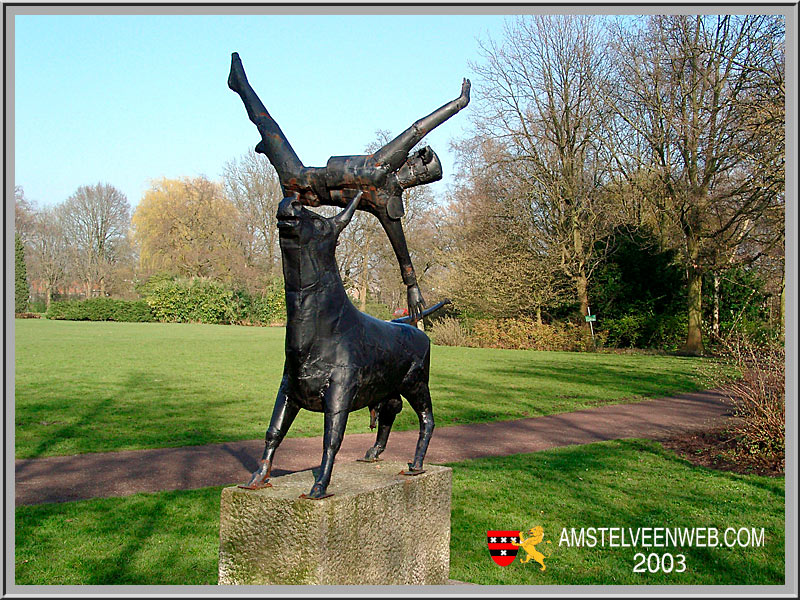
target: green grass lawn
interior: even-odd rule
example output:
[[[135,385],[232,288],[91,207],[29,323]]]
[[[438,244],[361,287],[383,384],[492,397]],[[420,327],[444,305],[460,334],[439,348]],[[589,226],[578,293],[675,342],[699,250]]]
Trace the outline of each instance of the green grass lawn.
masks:
[[[614,584],[784,584],[784,479],[731,474],[693,466],[652,441],[624,440],[554,449],[542,452],[450,464],[454,471],[452,503],[451,578],[472,583],[522,585],[558,584],[589,585]],[[220,489],[216,487],[184,492],[167,492],[58,504],[16,507],[15,580],[17,584],[215,584],[217,575]],[[764,546],[757,548],[668,548],[659,551],[685,554],[686,572],[668,574],[632,573],[634,549],[569,548],[558,545],[561,527],[613,527],[748,527],[765,528]],[[538,524],[544,527],[546,542],[538,546],[549,556],[545,573],[534,562],[500,567],[492,562],[486,546],[486,530],[498,529],[526,530]]]
[[[17,459],[88,452],[180,446],[261,438],[266,430],[282,373],[284,329],[209,325],[50,321],[43,319],[15,320],[15,446]],[[629,354],[541,352],[434,346],[432,351],[431,386],[437,426],[505,420],[563,412],[603,404],[663,396],[703,388],[704,380],[696,374],[707,362],[694,358]],[[288,436],[312,436],[322,434],[322,415],[301,411]],[[407,404],[395,423],[396,430],[419,427],[414,413]],[[369,432],[367,410],[351,415],[348,432]]]

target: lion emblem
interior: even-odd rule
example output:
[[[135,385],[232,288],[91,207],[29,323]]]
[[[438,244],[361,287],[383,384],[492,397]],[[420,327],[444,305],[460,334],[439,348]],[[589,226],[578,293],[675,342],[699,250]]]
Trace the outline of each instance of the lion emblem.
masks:
[[[523,534],[520,532],[520,543],[512,542],[514,546],[520,547],[525,550],[527,554],[526,558],[520,558],[520,562],[527,563],[532,559],[541,565],[541,571],[545,570],[544,558],[548,558],[550,555],[545,555],[535,548],[537,545],[543,542],[544,534],[542,526],[536,526],[529,530],[530,537],[523,538]],[[550,544],[550,541],[545,542]]]

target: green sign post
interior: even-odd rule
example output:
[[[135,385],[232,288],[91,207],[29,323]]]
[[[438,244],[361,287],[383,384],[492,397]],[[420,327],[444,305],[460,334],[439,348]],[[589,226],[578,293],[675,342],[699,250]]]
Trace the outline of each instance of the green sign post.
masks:
[[[587,305],[587,314],[585,317],[585,321],[589,323],[590,327],[593,344],[596,349],[596,342],[594,334],[593,326],[593,322],[596,322],[596,315],[592,315],[589,307]]]

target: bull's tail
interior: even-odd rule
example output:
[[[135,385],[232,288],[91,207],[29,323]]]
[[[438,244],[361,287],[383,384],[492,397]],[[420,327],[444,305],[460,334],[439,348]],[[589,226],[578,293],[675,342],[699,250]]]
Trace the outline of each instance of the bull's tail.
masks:
[[[438,310],[444,306],[452,303],[448,298],[436,304],[429,308],[424,310],[421,316],[424,318]],[[396,323],[411,323],[411,318],[412,317],[408,316],[403,317],[391,320],[391,322]]]

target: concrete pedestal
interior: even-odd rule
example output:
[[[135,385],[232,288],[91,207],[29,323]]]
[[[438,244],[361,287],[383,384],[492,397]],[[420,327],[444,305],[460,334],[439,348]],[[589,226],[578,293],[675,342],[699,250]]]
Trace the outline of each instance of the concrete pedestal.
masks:
[[[425,465],[425,473],[415,476],[400,475],[405,463],[380,461],[376,463],[336,463],[328,492],[335,495],[321,500],[300,499],[300,495],[310,490],[315,478],[310,470],[271,479],[273,487],[261,490],[246,490],[235,487],[224,488],[221,498],[219,584],[307,584],[348,585],[447,584],[449,572],[450,514],[452,470],[445,467]]]

